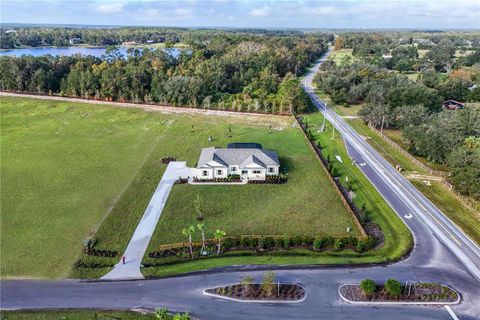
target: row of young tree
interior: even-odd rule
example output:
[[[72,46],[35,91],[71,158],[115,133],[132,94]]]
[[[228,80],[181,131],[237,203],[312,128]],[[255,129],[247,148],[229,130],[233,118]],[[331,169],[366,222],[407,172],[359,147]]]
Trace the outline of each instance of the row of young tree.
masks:
[[[326,50],[326,34],[295,35],[290,37],[266,35],[261,36],[232,33],[222,37],[213,31],[207,41],[193,45],[176,57],[167,50],[135,49],[131,48],[126,55],[122,55],[118,48],[110,47],[102,58],[87,56],[60,57],[44,56],[0,57],[0,89],[5,90],[71,96],[116,101],[123,101],[164,103],[172,105],[231,110],[284,113],[305,111],[308,106],[309,100],[299,85],[297,76],[304,72],[308,66]]]
[[[480,199],[480,108],[467,104],[465,109],[450,111],[442,110],[442,100],[453,99],[464,101],[480,101],[480,88],[472,85],[480,82],[480,69],[477,64],[466,78],[463,73],[453,71],[448,74],[442,74],[432,69],[421,74],[418,82],[413,82],[406,77],[363,61],[358,61],[347,65],[337,66],[333,63],[327,64],[314,80],[318,88],[330,95],[333,101],[340,104],[363,104],[359,114],[365,122],[378,128],[382,126],[393,128],[402,129],[404,139],[408,144],[412,153],[425,157],[434,162],[445,164],[450,167],[452,184],[460,193]]]

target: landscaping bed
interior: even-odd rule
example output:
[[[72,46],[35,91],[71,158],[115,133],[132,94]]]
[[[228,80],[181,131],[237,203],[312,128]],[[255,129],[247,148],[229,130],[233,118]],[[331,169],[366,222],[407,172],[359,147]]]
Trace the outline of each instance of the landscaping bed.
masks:
[[[222,298],[223,297],[235,300],[256,301],[269,301],[287,302],[302,301],[306,295],[306,291],[301,285],[293,283],[283,283],[275,282],[275,274],[272,272],[265,272],[262,283],[253,283],[253,278],[249,276],[244,277],[241,283],[221,287],[206,289],[204,293]]]
[[[387,302],[402,303],[456,303],[459,299],[459,295],[455,290],[443,285],[435,283],[416,283],[404,286],[400,286],[399,294],[392,294],[388,289],[388,285],[377,285],[373,293],[367,293],[361,288],[361,284],[355,284],[345,285],[340,288],[340,293],[344,298],[350,302],[387,303]]]

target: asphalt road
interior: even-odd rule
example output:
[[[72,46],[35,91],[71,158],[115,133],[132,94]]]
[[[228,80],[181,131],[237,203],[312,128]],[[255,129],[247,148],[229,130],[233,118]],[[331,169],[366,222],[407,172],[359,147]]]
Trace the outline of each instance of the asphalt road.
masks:
[[[341,134],[344,139],[351,157],[359,164],[366,164],[359,167],[367,177],[409,227],[415,236],[417,245],[428,247],[424,250],[417,248],[416,253],[427,251],[434,245],[430,239],[429,233],[433,233],[435,237],[448,247],[461,261],[463,266],[469,270],[473,276],[480,280],[480,248],[459,228],[438,209],[405,178],[394,168],[339,116],[322,101],[314,92],[312,85],[313,78],[321,63],[320,61],[302,81],[303,87],[317,107]]]
[[[267,266],[230,267],[165,279],[116,282],[83,282],[76,280],[45,281],[25,280],[5,280],[1,282],[1,307],[5,309],[40,308],[110,308],[118,309],[167,307],[173,311],[187,311],[202,319],[409,319],[453,319],[444,307],[407,306],[379,307],[350,305],[341,301],[337,292],[339,286],[344,283],[355,283],[366,277],[382,282],[391,277],[404,281],[431,281],[444,283],[457,289],[462,295],[462,303],[451,308],[460,319],[480,319],[479,253],[479,248],[399,174],[339,117],[333,121],[334,113],[325,107],[312,91],[311,81],[318,64],[303,82],[305,89],[318,107],[337,127],[344,137],[349,153],[358,164],[365,163],[360,168],[410,228],[415,238],[415,248],[407,259],[389,266],[361,267],[321,267],[315,266],[293,267],[274,267],[280,280],[299,282],[307,289],[307,298],[303,303],[292,305],[265,305],[228,302],[205,296],[201,292],[205,288],[238,282],[247,273],[260,280],[263,269],[273,269]]]

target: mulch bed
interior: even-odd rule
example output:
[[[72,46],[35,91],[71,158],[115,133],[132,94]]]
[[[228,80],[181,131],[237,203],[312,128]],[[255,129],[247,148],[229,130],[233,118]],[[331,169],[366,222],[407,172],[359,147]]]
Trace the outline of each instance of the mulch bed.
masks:
[[[418,283],[412,285],[411,288],[407,287],[402,287],[402,294],[396,297],[390,296],[386,291],[383,286],[377,286],[377,290],[372,296],[368,297],[365,295],[358,285],[344,285],[340,290],[342,295],[349,300],[359,302],[453,302],[457,300],[458,296],[456,292],[445,286],[433,283]]]
[[[280,284],[279,291],[277,284],[273,285],[272,295],[268,295],[268,292],[259,284],[254,284],[246,286],[239,284],[235,284],[235,285],[210,289],[206,292],[218,295],[243,300],[267,300],[290,301],[294,301],[301,300],[306,294],[304,288],[296,284]]]

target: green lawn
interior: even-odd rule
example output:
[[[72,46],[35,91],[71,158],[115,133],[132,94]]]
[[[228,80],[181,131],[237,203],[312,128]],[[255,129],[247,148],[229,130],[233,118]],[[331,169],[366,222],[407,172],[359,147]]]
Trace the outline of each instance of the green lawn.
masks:
[[[199,191],[208,205],[205,210],[207,233],[216,228],[225,229],[229,235],[254,233],[261,234],[275,234],[346,235],[347,226],[353,227],[352,235],[358,234],[353,219],[344,208],[303,137],[299,128],[292,128],[293,118],[273,116],[265,117],[240,115],[232,117],[189,115],[167,115],[139,110],[77,103],[18,98],[1,98],[2,197],[1,202],[2,277],[42,277],[53,278],[66,277],[78,255],[88,260],[81,252],[82,240],[101,223],[95,237],[98,241],[97,247],[122,252],[133,232],[166,166],[159,161],[164,156],[174,156],[194,167],[202,146],[223,146],[232,141],[254,141],[279,152],[281,163],[289,170],[290,180],[286,185],[206,186],[175,185],[151,244],[182,240],[181,228],[195,222],[192,200]],[[207,139],[210,135],[215,139],[210,144]],[[230,138],[228,131],[229,126],[233,130]]]
[[[329,60],[333,60],[337,65],[341,65],[345,60],[346,58],[350,58],[352,62],[356,59],[355,58],[352,54],[353,49],[341,49],[337,51],[332,51],[332,52],[328,58]]]
[[[282,166],[287,168],[289,175],[288,183],[281,185],[204,186],[192,185],[178,185],[174,186],[163,212],[150,244],[152,250],[159,244],[186,241],[180,230],[191,224],[196,224],[196,215],[193,203],[197,193],[201,196],[203,204],[202,208],[207,236],[211,237],[215,229],[225,230],[229,236],[250,235],[308,235],[312,236],[329,235],[337,236],[358,235],[352,217],[348,214],[327,179],[319,161],[315,157],[299,129],[291,127],[268,135],[268,128],[262,127],[251,128],[245,127],[234,130],[235,135],[241,136],[244,141],[253,141],[261,143],[264,147],[278,152]],[[230,141],[237,141],[238,138],[221,137],[221,134],[216,134],[219,138],[215,145],[224,146]],[[183,144],[195,146],[201,144],[195,135],[189,135]],[[350,233],[345,232],[348,225],[355,230]],[[201,235],[197,233],[193,238],[198,241]],[[197,159],[199,151],[193,152]]]
[[[37,311],[2,311],[0,315],[2,320],[95,320],[150,320],[158,319],[152,314],[142,314],[134,312],[124,311],[102,311],[80,310],[76,310],[48,311],[41,310]],[[168,319],[174,319],[170,315]]]
[[[82,248],[82,240],[97,226],[142,167],[152,151],[158,144],[159,138],[168,127],[163,118],[154,116],[143,111],[93,105],[31,99],[2,97],[0,101],[1,107],[1,260],[1,275],[15,277],[65,277]]]

